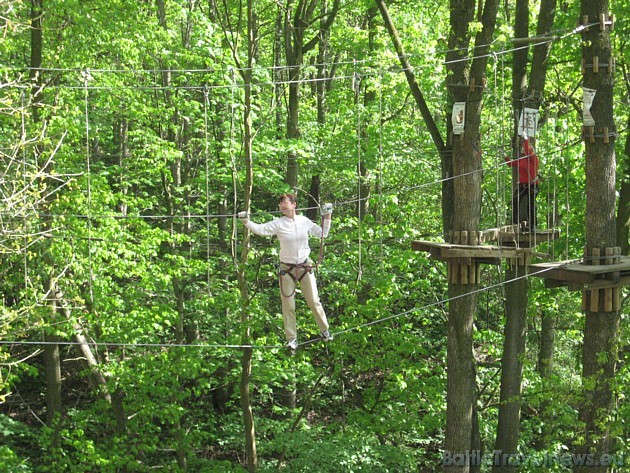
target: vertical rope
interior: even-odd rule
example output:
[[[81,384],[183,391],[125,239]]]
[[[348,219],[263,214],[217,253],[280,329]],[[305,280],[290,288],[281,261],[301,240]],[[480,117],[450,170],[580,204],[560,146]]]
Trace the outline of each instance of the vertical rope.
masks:
[[[569,250],[569,218],[570,212],[569,189],[569,174],[568,170],[570,169],[569,157],[569,153],[564,152],[565,147],[568,142],[568,127],[564,119],[563,126],[563,140],[564,144],[563,149],[563,156],[564,158],[563,167],[565,174],[566,181],[565,184],[565,204],[566,214],[565,221],[566,219],[565,244],[565,256],[568,260]],[[567,96],[566,103],[568,111],[569,109],[569,100]]]
[[[362,220],[363,216],[361,212],[363,207],[362,196],[361,189],[362,191],[361,160],[361,109],[360,98],[361,86],[360,82],[361,78],[356,69],[356,58],[354,61],[354,75],[357,113],[356,123],[357,145],[357,160],[358,208],[358,243],[358,281],[361,281],[362,269]]]
[[[501,87],[502,87],[499,106],[500,114],[499,141],[500,145],[497,149],[501,155],[499,158],[499,164],[496,165],[497,193],[496,227],[500,229],[502,225],[502,214],[505,210],[505,168],[502,164],[504,159],[504,152],[503,143],[505,143],[505,134],[504,130],[505,114],[505,72],[504,55],[501,55]],[[497,60],[498,56],[494,54],[493,70],[494,74],[495,91],[498,90]],[[499,281],[503,282],[505,278],[503,273],[502,264],[497,265]],[[502,245],[499,236],[498,247],[499,259],[502,260]],[[505,298],[505,290],[504,285],[501,285],[502,297]]]
[[[379,122],[378,133],[378,183],[377,182],[379,202],[378,213],[379,237],[380,264],[382,265],[384,257],[383,254],[383,206],[382,183],[382,175],[383,169],[382,165],[383,151],[383,111],[382,88],[383,77],[381,72],[378,77],[380,82],[378,87],[379,93],[379,114],[378,118]]]
[[[22,151],[22,173],[24,190],[26,189],[27,183],[27,147],[25,146],[26,142],[26,120],[25,116],[26,112],[26,103],[25,94],[22,90],[21,95],[21,143],[20,143]],[[28,192],[24,191],[23,194],[23,223],[24,233],[23,237],[24,247],[24,286],[25,296],[28,304],[29,297],[28,284],[28,249],[27,226],[28,222],[27,217],[27,211],[26,211],[28,204],[27,198]]]
[[[207,84],[204,87],[204,102],[203,106],[204,110],[204,144],[205,166],[205,183],[206,205],[206,237],[207,241],[206,246],[207,283],[208,296],[210,294],[210,285],[211,281],[210,270],[210,219],[209,215],[211,214],[210,210],[209,171],[209,159],[208,136],[208,115],[209,97]]]
[[[557,200],[557,181],[558,157],[562,155],[562,144],[559,148],[559,142],[558,135],[554,133],[553,145],[554,147],[554,155],[552,169],[553,173],[552,186],[552,191],[550,192],[552,201],[547,210],[551,217],[551,222],[547,222],[552,232],[552,237],[551,252],[552,260],[556,261],[556,253],[555,246],[553,243],[557,222],[558,209]],[[559,120],[559,112],[557,108],[556,110],[554,128],[557,129]]]
[[[84,81],[84,107],[86,136],[85,140],[86,144],[87,198],[87,236],[89,276],[89,291],[90,303],[92,306],[94,301],[93,288],[93,276],[92,253],[92,228],[91,209],[92,205],[91,186],[91,165],[90,142],[89,103],[89,92],[88,85],[91,78],[89,68],[82,72]]]

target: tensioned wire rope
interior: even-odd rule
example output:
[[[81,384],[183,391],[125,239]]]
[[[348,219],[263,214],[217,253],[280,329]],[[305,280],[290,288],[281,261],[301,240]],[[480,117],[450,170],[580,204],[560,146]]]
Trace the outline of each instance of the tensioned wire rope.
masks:
[[[80,345],[114,347],[147,347],[170,348],[194,348],[227,349],[231,348],[238,349],[246,348],[263,349],[286,348],[286,345],[223,344],[185,343],[152,343],[96,342],[90,341],[80,342],[58,341],[14,340],[0,340],[0,345],[48,345],[52,344],[64,346],[75,346]],[[581,262],[582,258],[564,262],[560,265],[538,271],[533,274],[528,274],[462,294],[430,303],[401,312],[332,333],[335,336],[342,335],[385,322],[404,316],[409,316],[414,313],[434,307],[444,305],[461,298],[495,289],[506,284],[522,279],[538,276],[552,270],[561,269],[571,264]],[[297,346],[304,346],[319,342],[318,338],[302,342]]]
[[[89,122],[87,116],[87,107],[88,97],[87,93],[88,89],[88,83],[89,71],[86,71],[85,81],[84,88],[86,92],[86,139],[88,166],[88,172],[90,167],[89,146]],[[89,181],[89,176],[88,179],[88,207],[90,207],[89,201],[91,200]],[[360,115],[358,112],[357,117],[358,126],[357,127],[358,133],[360,133]],[[88,208],[88,226],[90,229],[91,221],[90,208]],[[363,200],[363,197],[359,195],[359,199],[357,201]],[[204,88],[204,93],[206,93],[208,87]],[[457,178],[463,176],[454,176],[451,178]],[[91,231],[89,231],[87,235],[91,236]],[[360,148],[360,137],[358,145]],[[210,217],[210,214],[203,217]],[[90,279],[91,277],[91,267],[90,269]],[[443,181],[444,180],[439,180],[435,182]],[[475,172],[481,172],[479,171],[472,171]],[[493,55],[497,55],[494,52]],[[416,188],[419,186],[413,186]],[[90,294],[92,291],[90,288]],[[134,218],[135,216],[129,217]],[[90,283],[91,286],[91,280]]]
[[[446,178],[439,179],[435,181],[409,187],[405,189],[400,189],[395,193],[402,192],[406,192],[411,189],[416,189],[429,186],[432,186],[438,183],[453,179],[459,178],[463,176],[473,174],[479,172],[484,172],[484,168],[480,170],[476,170],[460,175],[453,176]],[[338,202],[334,205],[336,206],[347,205],[359,203],[359,199],[353,199],[344,201]],[[235,218],[236,214],[227,214],[223,215],[214,215],[198,216],[203,218],[216,217],[230,217]],[[372,195],[368,197],[361,197],[362,200],[369,199],[377,197],[381,198],[386,193],[380,193],[378,196]],[[501,283],[487,288],[488,289],[495,287],[503,287],[504,284],[512,281],[502,281]],[[272,214],[279,213],[279,211],[273,211],[269,212],[260,212],[260,214]],[[505,163],[494,164],[493,167],[504,166]],[[305,210],[311,207],[297,209],[300,210]],[[256,212],[250,215],[257,215]],[[168,346],[173,344],[164,344]]]
[[[597,21],[572,28],[564,28],[550,31],[548,36],[529,38],[531,44],[509,48],[476,56],[469,56],[450,61],[444,63],[450,63],[464,61],[471,61],[477,58],[506,54],[529,47],[547,43],[560,41],[572,35],[579,33],[592,26],[600,25],[601,21]],[[41,67],[36,68],[25,66],[3,66],[1,69],[27,71],[33,69],[46,72],[80,72],[86,70],[75,68]],[[127,73],[131,74],[164,72],[164,69],[117,69],[95,68],[89,70],[93,73],[111,73],[118,74]],[[167,69],[172,73],[208,73],[249,70],[253,68],[237,68],[231,67],[224,69],[211,68],[207,69],[200,68],[182,69]],[[431,55],[446,54],[454,52],[488,48],[498,42],[493,42],[486,44],[461,48],[437,50]],[[355,65],[359,63],[370,63],[372,59],[352,60],[317,63],[313,66],[324,66]],[[255,70],[270,70],[281,69],[285,70],[295,66],[281,65],[283,66],[257,66]],[[423,57],[427,55],[414,54],[405,54],[406,58]],[[269,84],[289,84],[297,81],[275,81]],[[220,85],[208,86],[209,89],[231,87],[227,85]],[[312,82],[318,80],[330,81],[329,77],[321,79],[308,79],[303,82]],[[152,88],[191,88],[183,86],[169,86],[167,87],[149,87]],[[195,89],[203,89],[205,86],[196,86]],[[341,76],[338,78],[353,78],[349,76]],[[46,87],[63,87],[62,85]],[[515,41],[523,38],[514,38]],[[507,44],[511,41],[507,41],[502,44]],[[413,66],[415,70],[418,66]],[[83,88],[78,86],[73,88]],[[255,86],[260,84],[251,84]]]
[[[88,87],[92,90],[147,90],[151,91],[160,90],[179,90],[202,91],[206,88],[211,90],[232,88],[232,84],[219,84],[215,85],[142,85],[138,86],[124,85],[93,85]],[[331,78],[322,78],[312,77],[289,80],[276,80],[269,82],[256,82],[251,84],[250,87],[256,87],[299,84],[310,84],[322,81],[329,82]],[[526,47],[520,47],[509,50],[506,50],[494,53],[490,53],[478,56],[472,56],[443,62],[446,64],[471,61],[477,58],[490,57],[494,54],[507,54]],[[58,90],[66,90],[83,89],[83,85],[76,85],[56,84],[46,86],[47,89]],[[188,70],[183,69],[181,70],[165,70],[163,71],[182,73],[213,73],[212,69],[203,70],[193,69]],[[77,69],[61,69],[61,71],[51,68],[38,68],[38,71],[45,72],[77,72]],[[353,72],[352,74],[336,76],[333,80],[337,81],[347,79],[352,81],[357,73]],[[424,69],[430,69],[434,66],[429,65],[417,66],[412,66],[414,72]],[[388,67],[386,71],[400,73],[404,73],[405,69],[399,67],[395,69]],[[363,76],[378,76],[379,71],[360,74]],[[98,69],[82,69],[94,75],[98,74]],[[14,88],[28,88],[31,86],[25,85],[15,85]],[[338,63],[327,63],[326,65],[333,67]],[[239,83],[238,87],[243,88],[248,86]],[[21,70],[26,70],[29,68],[18,68]],[[110,71],[113,73],[120,73],[115,71]],[[536,43],[537,44],[543,44],[546,42]],[[261,70],[266,69],[262,66]],[[103,73],[108,71],[100,71]]]
[[[349,205],[377,197],[381,197],[389,195],[394,195],[432,186],[478,173],[493,172],[499,168],[508,166],[505,162],[498,162],[493,165],[464,173],[404,187],[393,188],[390,190],[383,190],[382,192],[365,197],[366,196],[342,200],[335,202],[335,206]],[[171,218],[186,219],[223,218],[236,218],[238,212],[222,214],[200,214],[178,215],[160,215],[156,214],[144,215],[139,214],[135,215],[122,215],[115,213],[108,214],[106,213],[95,214],[93,211],[90,215],[84,214],[73,214],[69,213],[57,214],[34,212],[28,216],[37,217],[55,217],[92,218],[131,219],[167,219]],[[565,150],[582,142],[581,138],[577,138],[572,141],[559,146],[554,152],[553,148],[549,149],[551,153]],[[249,216],[276,214],[282,213],[277,210],[270,211],[252,212]],[[501,145],[491,150],[498,154],[496,155],[501,157]],[[318,207],[301,207],[297,210],[303,211],[316,208]]]
[[[445,304],[459,297],[485,291],[496,288],[502,287],[506,284],[525,277],[530,277],[530,275],[524,275],[509,281],[502,281],[497,284],[461,295],[450,299],[446,299],[390,316],[335,333],[334,335],[345,333],[378,323],[381,321],[390,320],[394,318],[438,305]],[[267,348],[273,348],[284,347],[284,345],[266,345],[262,346],[248,345],[226,345],[182,344],[174,344],[170,343],[156,344],[131,343],[127,344],[115,343],[111,345],[122,346],[162,346],[167,347],[188,346],[195,347],[240,348],[244,347]],[[412,186],[415,188],[433,185],[437,182],[458,178],[463,176],[458,175],[428,183],[421,184],[420,186]],[[0,344],[40,344],[43,342],[18,342],[0,341]],[[340,205],[358,202],[358,199],[356,199],[335,204]],[[62,342],[61,344],[79,345],[82,343],[76,342]],[[478,172],[483,172],[483,170],[476,170],[465,174],[472,174]],[[302,342],[301,345],[312,343],[317,340]],[[99,342],[87,342],[88,344],[95,345],[99,344]],[[557,267],[562,267],[571,263],[571,261],[565,263]],[[362,199],[373,198],[376,196],[371,196]],[[234,214],[224,215],[234,217]],[[265,214],[278,212],[264,212]],[[539,274],[545,272],[545,270],[538,273]],[[555,269],[550,267],[548,270]]]

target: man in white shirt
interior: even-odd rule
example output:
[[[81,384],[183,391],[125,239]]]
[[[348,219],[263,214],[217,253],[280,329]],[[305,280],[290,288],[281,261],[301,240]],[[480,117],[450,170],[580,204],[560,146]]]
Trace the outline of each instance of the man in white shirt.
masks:
[[[311,250],[309,244],[309,236],[327,238],[331,224],[332,204],[325,204],[321,211],[323,219],[321,227],[304,216],[297,214],[297,197],[292,194],[284,194],[279,197],[278,204],[283,216],[262,224],[257,224],[249,220],[246,212],[240,212],[238,216],[242,223],[255,234],[262,236],[276,236],[280,244],[280,258],[279,283],[281,292],[282,308],[287,347],[294,350],[298,347],[295,304],[295,291],[298,284],[320,330],[320,334],[325,343],[334,339],[329,331],[329,326],[325,312],[320,301],[315,277],[313,273],[313,264],[309,257]]]

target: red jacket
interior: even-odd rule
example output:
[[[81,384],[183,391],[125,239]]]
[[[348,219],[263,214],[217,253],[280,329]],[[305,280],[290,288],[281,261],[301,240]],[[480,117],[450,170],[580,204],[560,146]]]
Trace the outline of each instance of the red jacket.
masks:
[[[533,184],[538,183],[538,174],[539,160],[534,150],[529,143],[528,139],[524,139],[523,146],[524,155],[519,157],[518,159],[513,160],[508,157],[504,157],[506,161],[510,166],[518,168],[518,178],[519,184]]]

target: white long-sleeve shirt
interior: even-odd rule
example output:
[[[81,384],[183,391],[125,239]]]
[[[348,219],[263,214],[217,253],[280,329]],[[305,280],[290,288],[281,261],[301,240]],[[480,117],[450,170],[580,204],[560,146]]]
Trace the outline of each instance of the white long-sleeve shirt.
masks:
[[[251,221],[245,222],[245,226],[254,233],[261,236],[276,236],[280,244],[280,261],[284,263],[295,264],[302,263],[308,259],[311,251],[309,244],[309,235],[326,238],[329,232],[331,224],[331,219],[324,219],[323,226],[319,226],[306,217],[301,215],[295,215],[294,218],[283,216],[262,224],[257,224]]]

